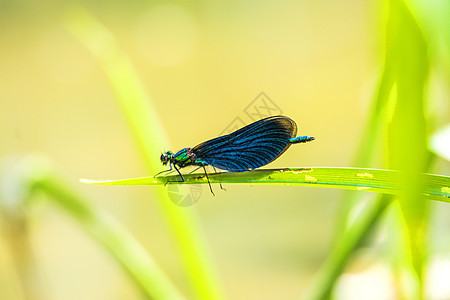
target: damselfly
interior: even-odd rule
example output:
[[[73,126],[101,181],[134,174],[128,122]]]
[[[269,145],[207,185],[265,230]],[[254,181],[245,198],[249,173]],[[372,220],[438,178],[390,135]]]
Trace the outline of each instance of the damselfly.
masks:
[[[316,138],[309,136],[302,136],[296,137],[297,131],[296,123],[290,118],[283,116],[272,116],[257,121],[227,135],[221,136],[202,143],[192,148],[185,148],[175,153],[169,151],[162,153],[160,159],[163,165],[169,164],[170,169],[163,171],[157,174],[172,171],[172,165],[181,177],[181,183],[185,180],[179,169],[189,166],[194,166],[203,167],[207,179],[212,193],[213,193],[205,167],[209,165],[213,167],[232,172],[238,172],[249,171],[265,165],[273,161],[287,150],[291,144],[302,143],[312,141]]]

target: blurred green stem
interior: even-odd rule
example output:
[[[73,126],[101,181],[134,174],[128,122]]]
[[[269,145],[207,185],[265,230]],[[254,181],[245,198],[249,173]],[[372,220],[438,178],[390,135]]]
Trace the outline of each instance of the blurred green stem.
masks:
[[[419,245],[424,246],[423,224],[426,205],[420,197],[422,185],[418,174],[425,171],[430,164],[431,156],[425,153],[424,123],[422,109],[423,83],[427,75],[425,52],[424,54],[425,43],[416,23],[405,4],[402,0],[390,1],[389,21],[386,25],[386,46],[384,66],[371,114],[370,120],[365,132],[363,141],[356,158],[355,165],[360,166],[369,166],[377,153],[383,153],[377,145],[382,145],[380,133],[387,129],[383,125],[388,119],[390,113],[388,103],[392,102],[390,108],[394,107],[393,122],[395,126],[390,127],[396,131],[390,137],[391,151],[397,161],[404,161],[405,163],[391,165],[391,168],[405,171],[409,174],[403,185],[396,187],[418,201],[402,201],[407,220],[413,225],[409,227],[412,234],[418,240],[410,239],[412,254],[416,270],[420,277],[422,261],[422,254]],[[349,228],[346,224],[356,208],[356,193],[351,193],[343,200],[346,206],[345,213],[339,234],[332,252],[319,273],[310,290],[306,299],[328,299],[331,295],[332,288],[342,272],[351,255],[369,232],[370,226],[380,217],[382,212],[386,207],[387,200],[379,200],[364,207],[357,219]],[[400,100],[394,101],[390,98],[394,85],[401,86]],[[413,170],[408,170],[408,166],[417,167]],[[414,221],[414,216],[419,219]]]
[[[392,199],[392,195],[379,195],[377,199],[371,200],[353,223],[349,224],[345,234],[341,236],[323,265],[320,273],[317,275],[313,285],[301,299],[309,300],[329,299],[335,283],[342,273],[351,255],[354,251],[368,235],[385,210],[388,206]]]
[[[429,202],[422,197],[425,186],[420,174],[427,169],[427,124],[424,113],[424,92],[428,76],[428,48],[421,29],[404,1],[400,0],[390,0],[391,8],[388,23],[387,42],[392,50],[393,61],[396,72],[396,84],[392,92],[393,110],[391,119],[389,123],[387,139],[389,154],[388,160],[390,168],[401,170],[402,174],[398,181],[399,199],[402,215],[406,225],[404,247],[399,247],[403,258],[400,267],[408,274],[415,284],[404,285],[403,289],[406,299],[423,299],[423,271],[427,248],[428,218]]]
[[[65,21],[67,28],[100,62],[115,94],[118,102],[125,115],[137,142],[144,157],[148,172],[153,174],[162,168],[159,159],[160,154],[158,150],[160,146],[170,147],[157,113],[151,104],[151,100],[135,71],[128,57],[120,51],[114,35],[109,31],[88,12],[79,6],[70,11]],[[174,205],[170,200],[165,190],[159,188],[155,194],[163,214],[167,220],[167,224],[171,229],[180,253],[183,267],[191,288],[197,299],[222,299],[223,295],[215,269],[196,214],[194,209],[183,209]]]
[[[342,198],[340,217],[340,223],[336,231],[337,238],[331,252],[321,267],[319,272],[302,299],[312,300],[321,299],[329,299],[333,288],[337,280],[340,276],[354,251],[358,248],[362,241],[368,234],[372,226],[382,214],[392,196],[388,195],[381,195],[376,199],[370,201],[361,208],[359,198],[361,194],[354,192],[345,192]],[[354,160],[353,165],[358,167],[374,165],[374,159],[376,154],[380,152],[381,138],[381,134],[384,130],[383,124],[386,120],[386,105],[394,80],[391,63],[386,53],[382,74],[381,72],[377,90],[373,99],[373,103],[372,108],[369,112],[369,117],[362,135],[362,140],[360,144]],[[358,218],[349,225],[350,217],[358,214]]]
[[[121,264],[139,286],[148,299],[185,299],[139,243],[117,222],[105,212],[96,209],[88,204],[90,201],[82,196],[71,187],[63,180],[61,175],[56,172],[54,167],[45,159],[32,156],[23,161],[20,167],[23,171],[23,186],[18,188],[31,191],[27,198],[32,202],[35,192],[42,192],[49,196],[49,199],[55,202],[59,206],[110,252]]]

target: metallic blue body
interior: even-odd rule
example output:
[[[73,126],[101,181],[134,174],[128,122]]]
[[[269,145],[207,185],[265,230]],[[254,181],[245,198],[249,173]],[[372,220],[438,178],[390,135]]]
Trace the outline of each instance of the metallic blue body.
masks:
[[[310,142],[315,138],[308,136],[304,136],[296,137],[297,127],[294,121],[287,117],[283,116],[272,116],[255,122],[244,127],[234,132],[202,143],[192,148],[185,148],[174,154],[170,151],[161,155],[161,160],[165,166],[169,162],[171,169],[173,164],[177,170],[190,165],[201,166],[210,165],[217,168],[233,172],[241,172],[255,169],[265,165],[273,161],[288,149],[291,144]]]

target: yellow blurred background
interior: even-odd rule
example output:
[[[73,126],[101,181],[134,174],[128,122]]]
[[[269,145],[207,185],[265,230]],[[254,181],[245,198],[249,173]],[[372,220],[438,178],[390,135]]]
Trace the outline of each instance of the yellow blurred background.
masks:
[[[217,136],[238,117],[246,124],[253,121],[246,110],[262,92],[277,106],[280,112],[296,121],[301,135],[316,136],[315,142],[293,147],[268,167],[336,166],[351,167],[382,66],[384,11],[376,1],[327,1],[262,1],[126,2],[114,1],[82,4],[118,39],[120,48],[129,56],[154,104],[172,145],[154,144],[159,151],[178,150]],[[186,295],[189,290],[181,273],[175,247],[150,191],[167,187],[124,186],[104,187],[83,185],[79,178],[114,179],[155,175],[165,167],[148,174],[135,142],[99,63],[64,26],[64,18],[75,3],[68,1],[0,1],[0,158],[20,157],[28,153],[43,153],[52,159],[66,178],[78,189],[94,200],[92,204],[110,213],[136,237]],[[211,195],[207,186],[203,185],[201,197],[195,205],[181,209],[197,210],[228,299],[296,299],[308,285],[328,253],[332,243],[342,191],[329,189],[279,186],[225,186],[227,192],[214,185],[216,196]],[[30,263],[33,267],[33,287],[19,287],[17,267],[14,262],[14,248],[5,236],[0,241],[0,299],[24,299],[20,289],[31,289],[37,299],[143,299],[142,294],[117,264],[75,223],[57,208],[43,201],[28,216]],[[432,203],[440,209],[440,233],[450,229],[450,206]]]

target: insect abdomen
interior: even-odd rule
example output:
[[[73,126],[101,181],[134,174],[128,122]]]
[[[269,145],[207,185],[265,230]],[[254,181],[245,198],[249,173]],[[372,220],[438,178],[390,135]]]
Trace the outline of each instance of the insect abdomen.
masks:
[[[298,136],[300,137],[296,137],[292,138],[289,140],[291,144],[302,143],[310,142],[311,141],[315,140],[315,138],[310,136]]]

